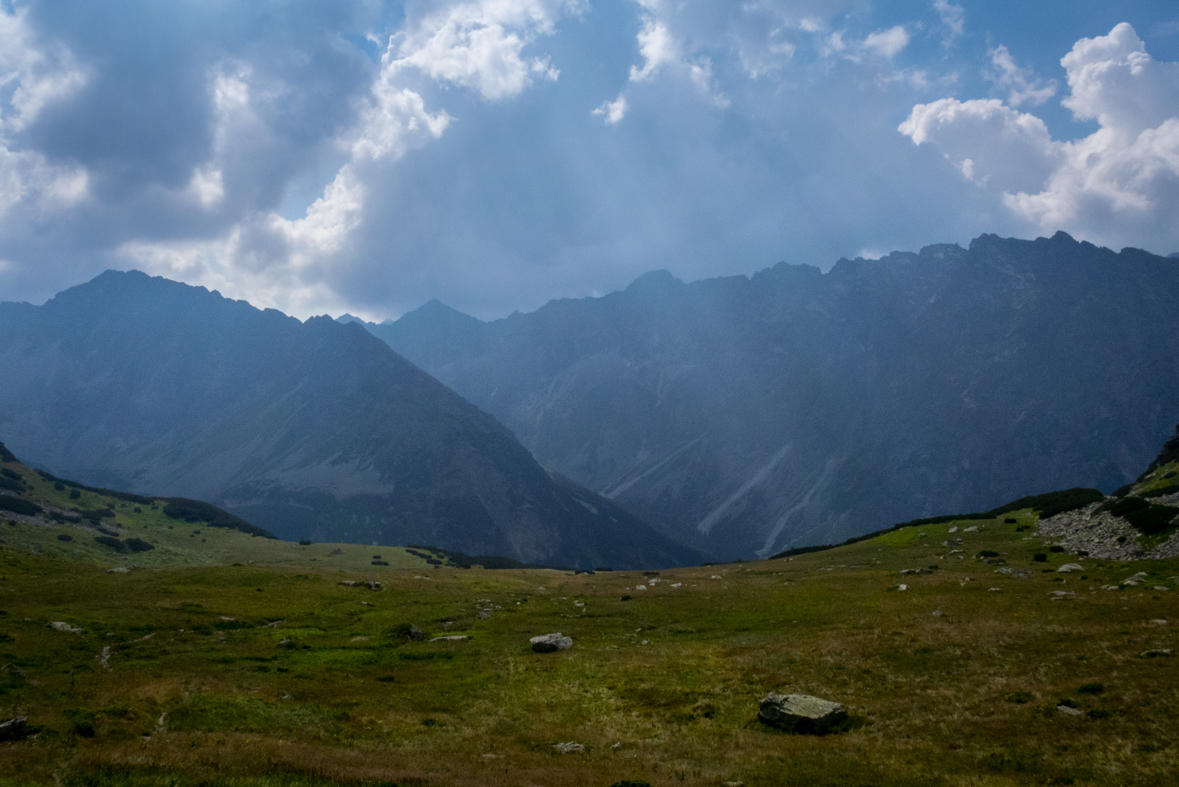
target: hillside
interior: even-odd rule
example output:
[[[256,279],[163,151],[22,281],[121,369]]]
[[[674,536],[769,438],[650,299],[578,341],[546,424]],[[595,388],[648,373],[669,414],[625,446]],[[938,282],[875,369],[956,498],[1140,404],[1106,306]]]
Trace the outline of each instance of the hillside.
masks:
[[[428,544],[474,555],[499,555],[531,563],[613,567],[662,566],[698,562],[698,554],[672,542],[614,504],[539,466],[507,429],[356,326],[340,325],[327,317],[300,321],[196,288],[138,273],[108,272],[41,305],[0,303],[0,433],[13,451],[30,464],[94,486],[210,501],[282,538],[383,545]]]
[[[627,507],[675,538],[721,558],[767,556],[793,546],[836,542],[904,520],[956,511],[980,511],[1041,490],[1081,486],[1111,491],[1136,477],[1179,415],[1179,263],[1134,249],[1114,252],[1058,234],[1035,242],[980,236],[967,249],[947,244],[870,260],[841,260],[829,271],[783,263],[753,275],[682,283],[666,272],[647,274],[624,291],[597,298],[555,301],[536,311],[484,324],[434,301],[392,323],[366,326],[398,351],[507,425],[542,463]]]
[[[378,592],[341,585],[365,574],[306,565],[293,570],[254,564],[108,573],[101,567],[0,544],[3,597],[0,601],[0,721],[25,716],[27,738],[0,744],[2,787],[232,783],[241,787],[587,785],[613,785],[625,779],[652,785],[760,785],[894,787],[917,785],[1165,785],[1172,779],[1179,738],[1179,674],[1174,670],[1179,560],[1123,562],[1069,555],[1035,532],[1036,516],[1026,509],[999,516],[904,527],[845,547],[769,561],[661,571],[571,575],[555,571],[388,570]],[[825,737],[786,734],[756,721],[758,701],[770,691],[813,694],[845,704],[851,722]],[[531,652],[528,638],[556,630],[572,637],[573,648],[549,655]],[[578,745],[563,755],[555,744]]]

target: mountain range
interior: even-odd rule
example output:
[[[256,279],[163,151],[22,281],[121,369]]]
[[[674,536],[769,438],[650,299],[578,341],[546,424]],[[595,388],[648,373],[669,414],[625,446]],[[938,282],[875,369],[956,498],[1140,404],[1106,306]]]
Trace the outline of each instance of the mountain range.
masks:
[[[109,271],[42,304],[0,303],[0,436],[29,464],[86,484],[154,495],[193,498],[216,504],[282,538],[396,545],[427,544],[473,555],[500,555],[531,563],[620,568],[699,562],[700,554],[667,538],[612,502],[539,465],[506,428],[355,325],[344,325],[324,316],[304,322],[205,290],[142,274]]]
[[[603,297],[552,301],[536,311],[485,323],[433,301],[393,322],[364,325],[398,352],[507,425],[541,463],[620,504],[676,540],[723,559],[767,555],[795,546],[837,542],[900,521],[957,511],[983,510],[1030,493],[1079,485],[1111,491],[1136,477],[1179,416],[1179,262],[1131,248],[1116,252],[1059,234],[1030,241],[982,235],[968,246],[936,245],[875,259],[840,259],[827,273],[808,265],[782,263],[754,274],[683,283],[664,270],[644,275],[626,289]]]

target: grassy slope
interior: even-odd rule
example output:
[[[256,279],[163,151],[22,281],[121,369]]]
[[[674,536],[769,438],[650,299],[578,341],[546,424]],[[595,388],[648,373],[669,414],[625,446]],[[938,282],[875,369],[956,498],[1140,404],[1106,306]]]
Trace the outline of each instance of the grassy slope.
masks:
[[[70,489],[56,490],[53,484],[22,464],[8,461],[3,467],[19,473],[30,488],[22,496],[31,502],[68,512],[76,508],[82,510],[113,509],[117,515],[112,519],[103,519],[103,528],[119,531],[119,539],[137,537],[156,546],[152,551],[120,553],[93,540],[101,533],[85,521],[78,525],[47,523],[45,517],[26,517],[0,510],[0,544],[54,558],[86,561],[109,567],[119,566],[160,568],[187,565],[226,565],[236,562],[261,561],[271,565],[287,567],[316,567],[370,572],[374,578],[390,568],[427,567],[425,562],[398,548],[384,547],[374,548],[352,544],[316,544],[309,546],[252,536],[238,531],[170,519],[164,515],[162,501],[155,509],[82,490],[78,499],[69,498]],[[388,569],[370,565],[375,553],[391,564]],[[58,535],[70,535],[73,541],[60,541]]]
[[[1073,557],[1052,552],[1046,564],[1032,561],[1045,542],[1016,527],[1035,521],[1026,511],[1014,518],[960,523],[961,554],[942,546],[951,523],[909,528],[831,551],[766,562],[667,571],[645,592],[634,588],[645,579],[637,572],[571,576],[553,571],[385,570],[380,593],[340,587],[342,574],[291,545],[244,537],[237,549],[275,550],[278,566],[190,566],[112,575],[95,565],[17,549],[7,528],[0,570],[0,664],[0,719],[22,713],[44,730],[33,740],[0,745],[1,784],[292,784],[607,785],[628,777],[656,784],[847,785],[1171,784],[1179,745],[1179,672],[1174,659],[1139,657],[1148,648],[1176,648],[1179,561],[1120,563],[1084,559],[1085,574],[1049,571]],[[770,690],[812,693],[846,703],[857,724],[848,732],[821,738],[785,735],[756,722],[757,700]],[[574,649],[548,656],[530,653],[527,637],[551,630],[573,635]],[[471,642],[411,642],[386,633],[407,622],[434,634],[470,633]],[[998,551],[1012,568],[1033,570],[1026,580],[1002,574],[975,556],[982,549]],[[1054,708],[1063,697],[1108,718],[1066,718]],[[1150,573],[1142,587],[1100,590],[1139,571]],[[580,741],[587,751],[561,756],[552,747],[559,741]],[[937,564],[933,574],[898,576],[898,570]],[[79,635],[50,630],[55,619],[81,627]],[[1101,695],[1077,692],[1091,681],[1105,685]],[[1017,691],[1032,696],[1024,705],[1004,699]],[[482,598],[500,607],[481,620]],[[109,672],[97,660],[109,645]],[[1053,590],[1077,593],[1054,602]]]

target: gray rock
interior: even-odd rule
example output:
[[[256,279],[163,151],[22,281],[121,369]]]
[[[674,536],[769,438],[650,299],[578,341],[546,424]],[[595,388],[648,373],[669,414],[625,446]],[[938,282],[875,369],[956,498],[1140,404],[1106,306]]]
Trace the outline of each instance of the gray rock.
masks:
[[[1084,567],[1076,563],[1067,563],[1062,565],[1057,569],[1057,573],[1066,573],[1080,571],[1085,571]]]
[[[468,641],[472,639],[472,636],[468,635],[449,635],[447,636],[442,636],[431,638],[429,642],[457,642]]]
[[[564,754],[582,752],[585,750],[584,745],[574,742],[562,742],[554,745],[554,748],[560,753]]]
[[[117,574],[124,574],[129,573],[129,569],[125,567],[113,567],[115,568],[108,569],[106,573]]]
[[[47,624],[50,628],[56,631],[74,633],[81,633],[82,629],[77,627],[70,626],[68,623],[60,621],[54,621]]]
[[[1171,649],[1150,649],[1141,653],[1139,657],[1144,658],[1172,657],[1173,654]]]
[[[1084,715],[1082,710],[1061,704],[1057,706],[1057,710],[1061,715],[1071,717],[1078,717]]]
[[[365,580],[363,583],[364,586],[370,590],[375,591],[381,590],[382,586],[380,582],[372,580]]]
[[[847,712],[842,704],[804,694],[793,694],[785,695],[770,693],[761,701],[758,716],[759,720],[767,724],[790,731],[814,734],[823,734],[830,731],[837,724],[847,718]]]
[[[0,724],[0,741],[16,741],[21,740],[29,734],[27,727],[27,717],[16,717]]]
[[[559,650],[571,648],[573,643],[572,638],[557,632],[533,637],[529,640],[533,651],[540,653],[545,653],[554,652]]]

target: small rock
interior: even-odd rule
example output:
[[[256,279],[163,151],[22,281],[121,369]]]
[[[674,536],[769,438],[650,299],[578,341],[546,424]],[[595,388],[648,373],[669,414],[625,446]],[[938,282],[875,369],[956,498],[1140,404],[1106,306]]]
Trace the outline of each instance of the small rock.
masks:
[[[1140,658],[1147,658],[1170,657],[1173,655],[1171,649],[1149,649],[1140,654]]]
[[[758,718],[764,723],[790,731],[815,734],[823,734],[829,731],[840,722],[847,718],[847,712],[843,705],[825,699],[803,694],[793,694],[785,695],[770,693],[760,703]]]
[[[682,583],[678,582],[676,583],[672,583],[670,587],[674,588],[678,588],[682,586]]]
[[[338,583],[342,586],[352,588],[357,587],[361,584],[359,582],[352,580],[342,580]]]
[[[1073,563],[1062,564],[1057,570],[1057,573],[1066,573],[1080,571],[1085,571],[1084,567],[1079,564]]]
[[[559,632],[532,637],[530,640],[531,647],[534,652],[543,653],[548,653],[572,647],[573,642],[571,637],[564,636]]]
[[[1050,591],[1051,600],[1066,600],[1076,596],[1075,592],[1057,590],[1057,591]]]
[[[1164,586],[1153,586],[1152,590],[1161,591],[1167,591],[1170,589]]]
[[[554,747],[559,753],[565,754],[583,752],[585,749],[584,745],[574,742],[565,742],[555,744]]]
[[[365,636],[358,636],[351,638],[350,642],[365,642],[369,641],[369,637]]]
[[[115,568],[108,569],[106,573],[115,574],[124,574],[129,573],[129,569],[125,567],[113,567]]]
[[[713,580],[719,580],[723,578],[719,575],[712,575],[711,578]]]
[[[1083,715],[1083,711],[1063,704],[1056,707],[1057,711],[1062,715],[1072,717],[1078,717]]]
[[[636,591],[646,591],[647,587],[644,585],[636,585],[635,588]]]
[[[948,533],[952,534],[957,532],[959,528],[956,526],[951,526],[948,531]]]
[[[944,615],[944,614],[940,609],[933,611],[932,616],[936,617],[940,617]]]
[[[971,526],[964,529],[963,532],[976,532],[980,529],[979,528],[978,526]]]
[[[382,589],[382,585],[380,582],[372,580],[366,580],[362,583],[366,588],[373,591],[377,591]]]
[[[993,587],[988,589],[989,592],[1001,592],[1002,589],[998,587]]]
[[[1154,619],[1147,621],[1146,625],[1153,627],[1166,626],[1168,622],[1164,619]]]
[[[55,631],[73,633],[81,633],[82,629],[77,627],[70,626],[68,623],[60,621],[49,622],[48,626]]]
[[[898,591],[907,591],[910,587],[906,584],[898,584],[895,589]]]
[[[468,635],[449,635],[447,636],[442,636],[431,638],[429,642],[455,642],[468,641],[472,639],[472,636]]]
[[[21,740],[28,736],[27,721],[27,717],[16,717],[0,724],[0,741],[16,741]]]

